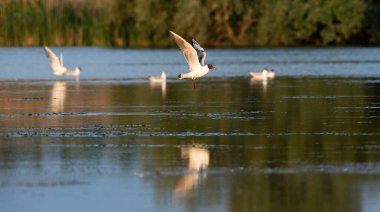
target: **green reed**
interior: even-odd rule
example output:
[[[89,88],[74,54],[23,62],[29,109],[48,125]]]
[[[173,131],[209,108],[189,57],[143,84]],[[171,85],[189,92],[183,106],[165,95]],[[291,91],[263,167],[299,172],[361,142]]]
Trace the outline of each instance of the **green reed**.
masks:
[[[186,1],[162,0],[78,0],[2,0],[0,4],[0,45],[5,46],[65,45],[82,46],[82,45],[144,47],[162,47],[173,46],[173,42],[168,39],[168,30],[173,30],[182,35],[193,36],[206,46],[223,47],[274,46],[319,45],[380,44],[380,16],[378,12],[380,8],[380,3],[373,0],[309,0],[305,1],[301,0],[252,0],[248,1],[240,0],[225,0],[221,1],[201,0]]]

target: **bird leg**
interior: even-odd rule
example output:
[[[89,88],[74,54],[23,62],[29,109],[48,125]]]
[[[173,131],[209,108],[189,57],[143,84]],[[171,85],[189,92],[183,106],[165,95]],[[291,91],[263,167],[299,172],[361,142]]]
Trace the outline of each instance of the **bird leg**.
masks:
[[[195,82],[195,79],[192,79],[193,90],[194,89],[196,88]]]

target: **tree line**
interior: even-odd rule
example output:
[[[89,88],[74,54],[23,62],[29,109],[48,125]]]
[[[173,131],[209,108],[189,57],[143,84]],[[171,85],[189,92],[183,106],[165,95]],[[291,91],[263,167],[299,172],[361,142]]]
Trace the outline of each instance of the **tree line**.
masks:
[[[380,2],[373,0],[220,0],[216,1],[207,0],[84,0],[1,0],[0,4],[0,46],[70,45],[75,46],[109,46],[141,48],[174,46],[168,37],[168,30],[172,30],[187,38],[194,37],[205,46],[218,47],[249,47],[306,46],[347,45],[380,45]]]

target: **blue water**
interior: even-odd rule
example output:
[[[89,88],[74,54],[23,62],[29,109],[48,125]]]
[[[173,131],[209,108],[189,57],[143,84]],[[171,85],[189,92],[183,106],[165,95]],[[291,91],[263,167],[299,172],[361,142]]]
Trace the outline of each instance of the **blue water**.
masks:
[[[380,73],[380,48],[295,48],[291,49],[252,49],[234,50],[230,49],[218,50],[207,50],[207,56],[206,63],[212,63],[218,68],[209,74],[209,77],[249,76],[249,71],[260,70],[264,67],[276,70],[278,76],[352,76],[377,77]],[[150,50],[102,48],[90,47],[86,48],[78,47],[51,47],[58,56],[61,50],[64,55],[64,63],[67,68],[72,69],[76,66],[82,67],[81,79],[118,79],[122,78],[133,79],[142,79],[150,75],[158,75],[165,69],[169,71],[169,77],[175,78],[179,73],[186,72],[187,65],[179,49],[164,49]],[[49,62],[42,47],[34,48],[0,48],[0,79],[56,79],[57,77],[51,74]]]

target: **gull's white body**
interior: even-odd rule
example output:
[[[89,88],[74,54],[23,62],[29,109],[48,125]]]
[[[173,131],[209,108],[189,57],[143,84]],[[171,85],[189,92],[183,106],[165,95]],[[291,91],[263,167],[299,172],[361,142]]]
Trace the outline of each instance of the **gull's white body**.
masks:
[[[275,76],[275,72],[273,71],[269,71],[269,70],[265,68],[260,72],[250,72],[250,74],[252,78],[258,80],[262,80],[273,79]]]
[[[275,73],[272,69],[272,71],[267,70],[267,76],[269,79],[273,79],[275,77]]]
[[[198,70],[194,71],[191,71],[187,73],[182,74],[181,73],[179,78],[182,79],[188,78],[190,79],[194,79],[202,77],[206,75],[210,70],[207,66],[202,66],[204,67],[200,67]]]
[[[250,72],[250,75],[254,78],[252,79],[263,80],[267,80],[268,78],[267,70],[266,72],[265,70],[261,72]]]
[[[149,76],[149,77],[148,79],[152,82],[166,82],[167,76],[167,71],[163,71],[161,74],[161,76]]]
[[[79,76],[80,74],[80,68],[78,67],[76,67],[74,71],[68,70],[66,70],[65,74],[69,76]]]

